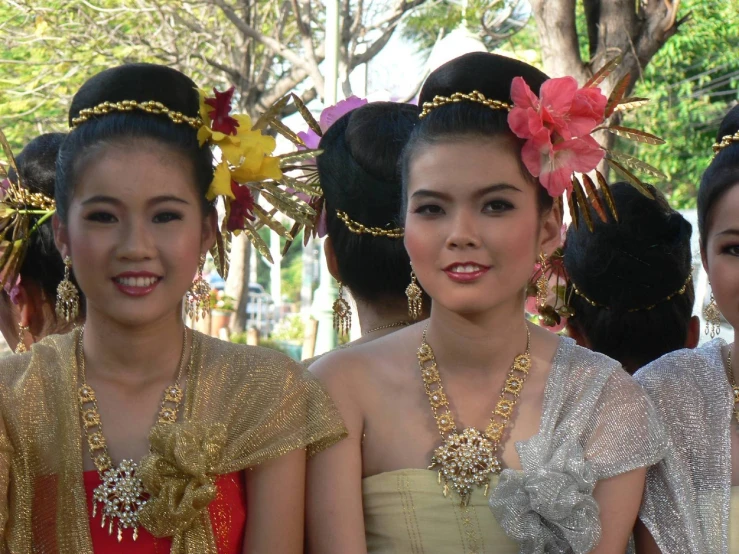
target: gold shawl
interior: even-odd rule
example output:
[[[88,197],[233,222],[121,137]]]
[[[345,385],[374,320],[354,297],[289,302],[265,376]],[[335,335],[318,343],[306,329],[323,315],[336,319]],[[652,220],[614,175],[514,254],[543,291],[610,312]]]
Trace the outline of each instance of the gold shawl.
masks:
[[[207,506],[215,495],[214,477],[248,468],[296,449],[307,448],[310,455],[335,443],[347,434],[342,421],[322,386],[297,363],[272,350],[236,345],[195,333],[192,348],[193,363],[187,386],[183,412],[177,424],[155,426],[150,435],[152,453],[141,461],[140,475],[152,497],[140,515],[142,524],[156,536],[173,536],[173,552],[217,553]],[[0,552],[93,554],[83,478],[81,423],[77,403],[78,375],[75,348],[79,330],[63,336],[52,336],[35,345],[29,353],[0,360],[0,532]]]

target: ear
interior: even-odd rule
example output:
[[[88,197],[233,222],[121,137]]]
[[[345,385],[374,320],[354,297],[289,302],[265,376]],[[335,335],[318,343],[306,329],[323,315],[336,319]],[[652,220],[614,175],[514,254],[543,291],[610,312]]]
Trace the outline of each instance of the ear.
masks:
[[[69,244],[69,235],[67,226],[56,213],[52,217],[52,222],[55,244],[63,259],[71,255],[71,250]]]
[[[201,238],[201,254],[206,255],[214,245],[216,242],[216,238],[219,231],[218,228],[218,218],[216,210],[212,208],[203,220]]]
[[[17,292],[15,295],[15,305],[18,316],[18,323],[26,327],[31,327],[35,309],[32,300],[32,296],[27,289],[25,285],[22,283],[18,285]]]
[[[539,246],[539,250],[549,256],[558,248],[562,245],[562,215],[556,204],[546,213],[542,215],[540,223]]]
[[[700,339],[700,320],[698,316],[692,316],[689,322],[687,335],[686,340],[685,347],[692,349],[697,347]]]
[[[329,272],[337,281],[341,280],[339,271],[338,267],[338,263],[331,239],[327,236],[324,241],[324,253],[328,268]]]

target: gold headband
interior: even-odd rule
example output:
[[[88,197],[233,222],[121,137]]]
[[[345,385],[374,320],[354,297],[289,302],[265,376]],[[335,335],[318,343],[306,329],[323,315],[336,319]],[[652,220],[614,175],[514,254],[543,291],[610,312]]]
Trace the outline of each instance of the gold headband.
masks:
[[[476,90],[469,94],[457,92],[452,94],[451,97],[439,96],[435,96],[431,102],[424,102],[422,106],[422,111],[418,119],[423,119],[434,109],[444,105],[466,101],[475,102],[481,104],[494,110],[501,110],[510,111],[511,105],[503,101],[488,99],[480,92]]]
[[[628,309],[627,312],[632,313],[640,311],[650,311],[660,304],[672,300],[674,297],[685,294],[688,286],[692,280],[692,274],[689,274],[682,286],[676,291],[657,302],[651,305],[645,307]],[[610,307],[596,302],[588,297],[581,291],[577,287],[571,280],[572,291],[592,306],[605,309],[610,309]]]
[[[375,237],[382,236],[389,238],[402,238],[404,235],[404,229],[402,228],[385,229],[377,227],[368,227],[358,222],[354,221],[344,212],[340,210],[336,210],[337,216],[346,226],[349,231],[355,234],[369,234]]]
[[[183,123],[188,125],[197,130],[203,125],[203,121],[198,117],[191,117],[169,109],[160,102],[152,101],[138,102],[134,100],[126,100],[113,103],[106,101],[94,107],[81,110],[76,118],[72,120],[71,128],[74,128],[94,117],[108,114],[112,112],[130,112],[134,110],[139,110],[151,114],[159,115],[160,114],[165,115],[174,123],[178,124]]]
[[[714,144],[713,144],[712,148],[714,153],[714,156],[718,154],[719,151],[726,147],[730,144],[734,142],[739,142],[739,131],[738,131],[732,135],[726,135],[722,137],[720,141]]]

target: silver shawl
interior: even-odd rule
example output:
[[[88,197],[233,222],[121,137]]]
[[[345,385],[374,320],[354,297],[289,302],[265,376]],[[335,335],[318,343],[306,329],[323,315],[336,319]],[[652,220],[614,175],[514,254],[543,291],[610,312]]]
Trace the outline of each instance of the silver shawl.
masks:
[[[733,397],[726,373],[721,350],[726,344],[722,339],[717,339],[697,349],[673,352],[644,367],[635,376],[652,399],[665,424],[670,442],[666,458],[648,472],[646,489],[640,517],[664,554],[679,553],[705,553],[716,554],[728,552],[728,528],[731,482],[731,424]]]
[[[601,531],[598,506],[592,494],[597,481],[654,464],[663,457],[666,447],[664,430],[653,406],[644,392],[616,361],[578,346],[571,339],[562,338],[548,378],[539,433],[530,439],[516,444],[522,466],[522,471],[507,469],[502,472],[500,481],[490,497],[490,506],[496,518],[508,535],[521,544],[521,554],[590,552],[599,542]]]

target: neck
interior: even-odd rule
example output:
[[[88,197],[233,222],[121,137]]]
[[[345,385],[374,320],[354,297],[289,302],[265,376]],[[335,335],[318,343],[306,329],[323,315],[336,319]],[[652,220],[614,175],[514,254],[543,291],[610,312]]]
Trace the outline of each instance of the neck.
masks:
[[[115,381],[139,383],[163,379],[174,381],[182,352],[183,344],[184,323],[179,315],[179,311],[159,320],[143,326],[125,326],[101,316],[93,309],[89,309],[84,334],[84,350],[86,370],[88,375],[92,374]]]
[[[516,299],[508,304],[502,305],[483,313],[465,315],[449,311],[437,303],[433,304],[428,325],[427,340],[432,347],[438,364],[446,372],[472,372],[507,371],[516,356],[525,352],[527,343],[527,324],[524,314],[522,302]]]
[[[394,324],[406,323],[411,321],[405,301],[397,301],[395,298],[384,301],[367,302],[360,299],[355,298],[355,302],[362,335],[362,339],[372,340],[393,332],[403,327],[400,325],[389,327]],[[378,329],[377,328],[386,326],[386,328]]]

